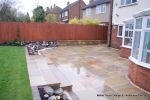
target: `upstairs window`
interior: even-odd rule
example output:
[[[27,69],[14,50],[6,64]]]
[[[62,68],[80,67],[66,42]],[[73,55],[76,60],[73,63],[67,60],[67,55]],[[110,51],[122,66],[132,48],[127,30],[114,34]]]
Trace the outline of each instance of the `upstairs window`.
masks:
[[[87,8],[86,11],[86,15],[91,15],[91,8]]]
[[[107,12],[106,11],[106,4],[104,4],[96,6],[96,14],[103,13]]]
[[[133,4],[137,3],[137,0],[121,0],[121,6],[124,6]]]

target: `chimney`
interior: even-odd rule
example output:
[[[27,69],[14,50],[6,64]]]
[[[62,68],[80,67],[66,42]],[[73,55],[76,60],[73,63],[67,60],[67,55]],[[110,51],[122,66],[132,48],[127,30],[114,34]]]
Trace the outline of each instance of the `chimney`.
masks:
[[[67,6],[71,3],[68,1],[67,4]]]
[[[56,4],[54,4],[54,9],[56,6]]]
[[[52,10],[52,5],[51,8]]]

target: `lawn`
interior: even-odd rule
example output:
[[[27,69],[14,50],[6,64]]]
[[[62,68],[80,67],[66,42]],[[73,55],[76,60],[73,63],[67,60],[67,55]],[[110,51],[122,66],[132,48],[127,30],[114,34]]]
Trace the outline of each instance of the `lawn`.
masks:
[[[27,66],[26,62],[25,51],[24,47],[6,47],[0,46],[0,100],[32,100],[32,94],[27,71]]]

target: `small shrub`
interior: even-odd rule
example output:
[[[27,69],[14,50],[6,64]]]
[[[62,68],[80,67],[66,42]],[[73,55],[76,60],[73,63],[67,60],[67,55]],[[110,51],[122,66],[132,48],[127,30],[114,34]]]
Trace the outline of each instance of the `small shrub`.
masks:
[[[96,19],[95,19],[90,18],[86,19],[86,24],[89,25],[99,25],[100,24],[100,20]]]
[[[98,19],[86,18],[88,19],[80,19],[80,20],[76,18],[75,18],[71,20],[70,19],[69,24],[76,24],[89,25],[99,25],[100,24],[100,20]]]
[[[69,22],[69,24],[79,24],[79,19],[75,18],[73,20],[72,18]]]
[[[24,43],[19,41],[15,39],[16,40],[12,40],[12,41],[8,43],[8,45],[13,46],[23,46],[24,44]]]

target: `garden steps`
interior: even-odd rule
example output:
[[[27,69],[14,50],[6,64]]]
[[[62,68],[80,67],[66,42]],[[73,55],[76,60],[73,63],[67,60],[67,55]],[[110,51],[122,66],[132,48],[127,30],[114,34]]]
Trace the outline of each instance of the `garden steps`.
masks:
[[[54,74],[56,77],[60,82],[60,87],[64,89],[64,90],[71,91],[72,90],[72,86],[71,82],[67,79],[67,75],[66,77],[65,74],[62,73],[58,68],[55,68],[51,70],[55,73]]]
[[[71,91],[72,89],[72,85],[67,78],[60,70],[60,69],[53,65],[49,65],[44,57],[40,55],[36,55],[32,56],[27,55],[27,59],[28,69],[30,81],[31,86],[38,86],[47,85],[55,87],[60,87],[66,90]]]

